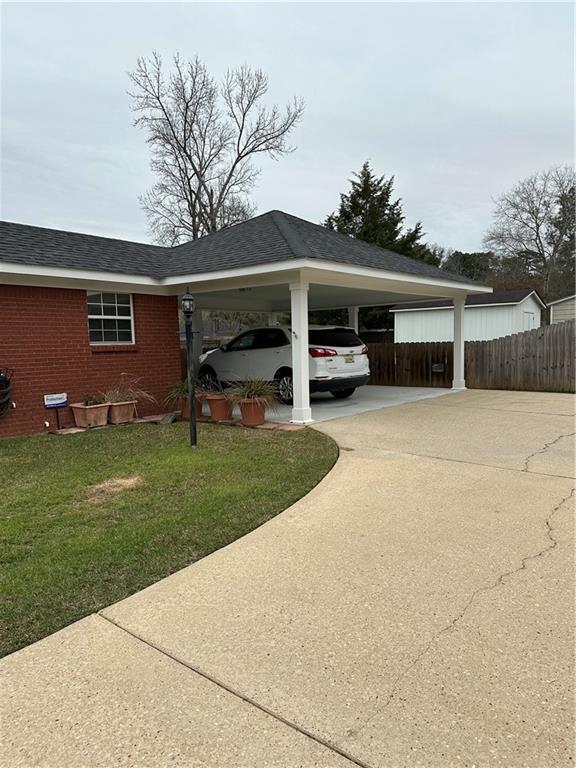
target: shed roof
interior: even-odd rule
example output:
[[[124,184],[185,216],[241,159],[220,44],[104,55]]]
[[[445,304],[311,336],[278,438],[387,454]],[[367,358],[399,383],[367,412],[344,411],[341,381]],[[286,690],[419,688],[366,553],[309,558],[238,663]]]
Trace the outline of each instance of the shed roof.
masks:
[[[494,292],[490,294],[471,295],[467,295],[465,303],[466,306],[480,306],[501,305],[505,304],[512,305],[518,304],[533,294],[544,309],[546,305],[535,290],[531,289],[520,289],[518,290]],[[410,302],[397,304],[392,307],[392,312],[426,309],[431,309],[448,308],[453,306],[451,300],[444,299],[419,302]]]
[[[0,222],[0,262],[35,265],[149,276],[157,279],[190,275],[307,258],[445,280],[476,286],[480,285],[463,277],[357,239],[340,234],[325,227],[279,211],[271,211],[234,226],[175,247],[166,247],[8,222]]]
[[[572,295],[570,295],[556,300],[551,302],[548,302],[548,306],[555,305],[576,298],[576,294]]]

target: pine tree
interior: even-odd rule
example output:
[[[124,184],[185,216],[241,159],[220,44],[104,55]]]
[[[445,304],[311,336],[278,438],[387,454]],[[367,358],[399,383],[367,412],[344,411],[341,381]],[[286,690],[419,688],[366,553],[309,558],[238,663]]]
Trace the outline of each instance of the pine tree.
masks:
[[[442,260],[441,268],[451,272],[462,275],[465,277],[478,282],[483,282],[497,271],[498,265],[497,257],[491,251],[477,252],[464,252],[456,250],[457,251],[450,251]]]
[[[421,240],[424,235],[420,221],[412,228],[404,228],[405,217],[402,210],[401,199],[393,199],[394,175],[389,178],[375,176],[367,160],[359,173],[355,173],[351,182],[351,191],[347,194],[342,194],[338,211],[328,216],[324,223],[326,227],[404,255],[437,265],[438,259]]]
[[[562,298],[574,292],[575,276],[576,234],[576,221],[575,217],[576,203],[575,188],[573,184],[569,189],[558,196],[556,214],[552,219],[547,235],[548,242],[558,242],[556,258],[551,266],[547,300]]]

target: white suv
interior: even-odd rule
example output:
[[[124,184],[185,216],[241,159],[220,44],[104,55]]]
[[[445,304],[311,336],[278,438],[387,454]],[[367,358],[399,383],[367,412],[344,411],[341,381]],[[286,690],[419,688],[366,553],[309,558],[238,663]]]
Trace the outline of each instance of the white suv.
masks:
[[[201,355],[199,361],[199,379],[205,385],[220,385],[224,387],[247,379],[256,377],[276,383],[279,398],[285,403],[292,403],[292,365],[291,328],[278,327],[256,328],[243,332],[227,344]],[[330,392],[335,398],[346,398],[353,394],[356,388],[367,383],[369,378],[369,366],[367,348],[352,328],[324,326],[310,326],[309,331],[309,371],[311,392]]]

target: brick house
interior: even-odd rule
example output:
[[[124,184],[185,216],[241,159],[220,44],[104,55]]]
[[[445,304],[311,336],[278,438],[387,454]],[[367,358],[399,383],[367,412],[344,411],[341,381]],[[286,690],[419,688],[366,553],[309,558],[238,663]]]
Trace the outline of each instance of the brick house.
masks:
[[[308,309],[347,307],[351,325],[357,324],[358,306],[382,305],[426,298],[447,298],[454,301],[455,387],[464,387],[462,322],[465,295],[491,292],[489,288],[406,257],[345,236],[280,211],[273,211],[195,241],[169,248],[6,222],[0,223],[0,368],[13,370],[12,406],[0,411],[0,437],[43,432],[54,414],[44,409],[44,394],[67,392],[69,402],[77,402],[114,384],[123,372],[142,378],[142,386],[162,402],[169,388],[181,378],[178,297],[188,286],[195,296],[198,309],[242,310],[264,312],[291,312],[294,391],[293,422],[312,422],[308,372]],[[162,405],[141,405],[140,414],[157,412]],[[68,408],[61,415],[64,426],[73,423]]]

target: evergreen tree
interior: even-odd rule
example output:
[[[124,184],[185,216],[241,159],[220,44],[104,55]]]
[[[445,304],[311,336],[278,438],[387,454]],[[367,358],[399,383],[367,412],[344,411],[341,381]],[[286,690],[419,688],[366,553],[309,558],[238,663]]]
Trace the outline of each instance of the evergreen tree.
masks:
[[[552,242],[557,242],[558,246],[556,258],[551,270],[548,294],[548,300],[552,300],[572,294],[575,288],[576,224],[575,212],[576,208],[576,198],[574,184],[567,191],[560,194],[557,200],[557,213],[552,219],[547,235],[547,241]]]
[[[413,228],[405,228],[401,199],[393,199],[394,177],[376,177],[366,160],[360,172],[354,174],[349,194],[340,194],[341,201],[338,211],[328,216],[324,223],[328,228],[413,258],[437,265],[438,259],[421,240],[423,236],[422,226],[419,221]]]
[[[498,267],[498,260],[494,253],[489,251],[483,252],[471,252],[451,251],[443,258],[441,267],[446,270],[463,276],[478,282],[482,282],[494,274]]]

